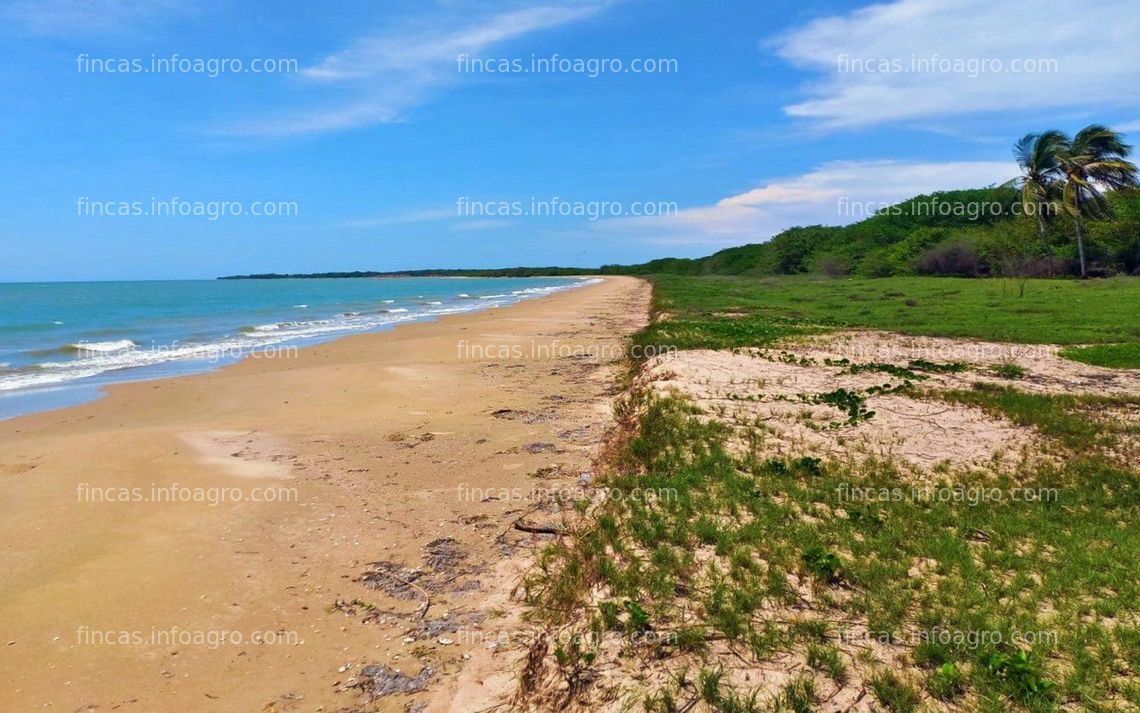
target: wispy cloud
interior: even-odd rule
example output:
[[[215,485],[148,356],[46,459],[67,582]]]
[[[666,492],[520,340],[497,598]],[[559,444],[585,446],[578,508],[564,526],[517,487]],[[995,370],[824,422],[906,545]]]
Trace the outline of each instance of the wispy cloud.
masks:
[[[1137,106],[1140,98],[1132,89],[1140,84],[1140,5],[1133,0],[1100,0],[1094,12],[1078,12],[1065,0],[902,0],[874,5],[842,15],[821,18],[774,39],[773,44],[780,57],[820,77],[806,88],[809,99],[784,107],[786,114],[832,128],[852,127],[998,111]]]
[[[763,186],[723,198],[713,205],[685,209],[674,215],[646,218],[625,218],[599,222],[599,228],[609,233],[627,235],[647,244],[681,246],[685,245],[723,247],[749,242],[762,242],[785,229],[797,225],[840,225],[860,220],[881,207],[899,202],[915,195],[944,190],[979,187],[1002,182],[1016,175],[1016,166],[1011,162],[971,161],[943,163],[873,160],[830,162],[802,175],[776,179]]]
[[[410,224],[429,222],[437,222],[456,218],[456,211],[452,209],[426,209],[397,214],[353,220],[342,223],[340,227],[349,228],[366,228],[395,225]]]
[[[33,34],[42,35],[64,36],[98,34],[133,29],[139,26],[173,14],[179,14],[187,11],[185,4],[170,0],[16,0],[0,11],[0,17]]]
[[[409,25],[357,39],[343,49],[320,60],[302,72],[303,83],[293,88],[299,92],[319,88],[325,97],[331,88],[343,88],[343,94],[331,104],[321,104],[293,115],[246,122],[226,127],[226,133],[267,136],[290,136],[348,129],[400,120],[409,109],[428,100],[458,80],[457,57],[464,53],[475,55],[499,43],[590,17],[602,10],[607,3],[601,1],[593,3],[526,7],[475,16],[451,17],[429,25]]]

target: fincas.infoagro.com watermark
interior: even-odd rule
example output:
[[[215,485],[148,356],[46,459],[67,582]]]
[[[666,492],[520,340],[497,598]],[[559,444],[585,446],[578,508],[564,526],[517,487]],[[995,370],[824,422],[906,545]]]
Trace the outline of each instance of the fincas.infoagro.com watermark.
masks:
[[[513,487],[474,486],[463,482],[456,487],[457,502],[481,502],[489,500],[528,502],[576,502],[584,500],[596,503],[608,500],[614,501],[675,502],[679,500],[679,491],[673,488],[644,488],[624,489],[605,486],[585,487],[573,485],[523,488]]]
[[[542,360],[565,359],[587,359],[606,362],[627,357],[634,359],[644,359],[674,354],[678,348],[670,345],[625,345],[614,343],[599,343],[565,342],[557,339],[548,341],[533,340],[527,344],[511,343],[473,343],[469,340],[464,339],[457,342],[457,357],[462,360]]]
[[[145,630],[100,629],[85,625],[76,628],[75,639],[77,644],[85,646],[115,646],[136,647],[159,646],[198,647],[213,650],[226,646],[261,645],[282,645],[295,646],[304,643],[298,632],[289,630],[244,631],[216,629],[190,629],[173,626],[164,629],[154,628]]]
[[[1005,489],[989,486],[950,485],[946,486],[879,487],[855,485],[844,482],[835,488],[838,502],[902,502],[957,503],[966,504],[972,507],[985,503],[1053,503],[1059,500],[1059,490],[1055,488],[1040,487],[1030,488],[1018,487]]]
[[[562,57],[557,53],[547,56],[539,56],[533,53],[528,58],[516,57],[475,57],[465,53],[458,55],[456,60],[457,72],[464,74],[565,74],[580,75],[593,79],[608,75],[631,74],[676,74],[679,70],[679,61],[674,58],[633,58],[628,60],[612,57]]]
[[[1009,59],[989,57],[944,57],[938,54],[924,55],[911,54],[909,58],[897,57],[861,57],[843,53],[837,55],[836,66],[839,74],[957,74],[973,78],[995,74],[1031,74],[1042,73],[1055,74],[1060,71],[1060,62],[1057,58],[1036,57],[1014,58]]]
[[[214,507],[224,503],[259,502],[264,503],[299,502],[298,488],[275,486],[242,488],[234,486],[225,487],[207,486],[188,486],[177,483],[161,484],[152,483],[147,486],[105,486],[82,482],[76,485],[77,502],[92,504],[120,504],[131,503],[165,504],[194,503]]]
[[[280,344],[248,345],[226,344],[184,344],[176,340],[166,344],[153,343],[148,346],[142,346],[126,340],[108,343],[83,340],[72,345],[76,360],[98,360],[112,356],[119,359],[122,355],[139,355],[144,362],[160,362],[178,360],[205,362],[214,364],[245,359],[294,359],[299,357],[299,347],[295,345]]]
[[[456,202],[457,216],[462,217],[493,218],[524,217],[576,217],[594,221],[604,218],[673,216],[679,214],[679,205],[674,201],[635,201],[627,203],[621,201],[599,200],[580,201],[563,199],[557,196],[544,199],[531,197],[529,201],[515,200],[477,200],[461,195]]]
[[[953,217],[976,221],[986,218],[1053,216],[1060,215],[1060,207],[1051,203],[1024,203],[1020,201],[980,200],[949,200],[936,195],[921,200],[917,199],[899,203],[883,201],[857,201],[845,196],[839,197],[836,202],[837,215],[848,217],[868,217],[878,215],[924,217]]]
[[[76,72],[83,74],[190,74],[216,78],[223,75],[298,73],[300,64],[296,58],[255,58],[249,59],[218,57],[183,57],[178,53],[162,56],[152,53],[148,58],[136,57],[93,57],[88,53],[81,53],[76,56]]]
[[[299,215],[299,204],[294,201],[257,201],[215,200],[205,201],[187,200],[177,197],[162,199],[152,197],[149,201],[97,200],[84,195],[76,199],[76,214],[82,217],[186,217],[205,218],[213,222],[224,217],[294,217]]]

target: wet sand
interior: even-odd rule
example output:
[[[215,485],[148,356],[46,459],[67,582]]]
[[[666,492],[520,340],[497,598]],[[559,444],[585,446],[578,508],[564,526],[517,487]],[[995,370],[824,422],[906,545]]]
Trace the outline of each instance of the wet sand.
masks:
[[[506,595],[541,536],[514,531],[511,524],[534,509],[533,492],[572,488],[589,465],[608,422],[620,341],[646,321],[649,285],[630,278],[609,278],[598,284],[506,307],[342,339],[299,351],[294,358],[250,359],[206,375],[117,385],[99,402],[0,422],[0,711],[279,711],[400,710],[423,701],[432,710],[465,710],[509,681],[477,633],[511,606]],[[361,670],[382,664],[413,678],[428,666],[424,693],[367,699]]]

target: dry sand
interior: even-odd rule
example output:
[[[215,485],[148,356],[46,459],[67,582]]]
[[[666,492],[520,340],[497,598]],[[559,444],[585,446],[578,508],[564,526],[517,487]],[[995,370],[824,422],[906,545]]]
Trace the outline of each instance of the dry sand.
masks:
[[[862,393],[875,386],[898,385],[902,380],[878,372],[846,373],[844,367],[784,362],[746,352],[691,350],[658,357],[644,373],[648,384],[658,392],[678,394],[692,399],[709,417],[740,425],[758,425],[762,430],[761,452],[765,457],[811,455],[857,463],[872,457],[928,469],[943,463],[969,469],[1001,464],[1014,467],[1040,447],[1029,431],[987,414],[980,409],[894,393],[867,395],[866,406],[875,416],[854,424],[848,423],[848,413],[830,404],[806,403],[804,398],[841,389]]]
[[[209,374],[115,386],[97,403],[0,422],[0,711],[312,711],[371,710],[358,683],[386,684],[361,672],[368,664],[391,667],[387,685],[426,689],[425,693],[379,698],[375,710],[401,710],[431,701],[428,710],[476,710],[511,681],[478,631],[512,615],[501,609],[538,536],[513,531],[510,524],[533,508],[535,494],[576,485],[608,423],[616,347],[647,318],[649,285],[631,278],[609,278],[603,283],[496,310],[456,316],[308,348],[292,359],[248,360]],[[535,346],[555,343],[555,354],[534,355]],[[501,673],[486,681],[481,672],[495,668]]]

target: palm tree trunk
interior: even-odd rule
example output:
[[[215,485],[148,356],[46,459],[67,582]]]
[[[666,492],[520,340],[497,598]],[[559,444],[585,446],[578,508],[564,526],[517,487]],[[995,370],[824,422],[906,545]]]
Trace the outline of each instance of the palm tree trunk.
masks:
[[[1051,246],[1048,239],[1046,222],[1044,216],[1039,208],[1037,216],[1040,235],[1045,249],[1048,261],[1048,276],[1052,278],[1054,271],[1054,260]]]
[[[1075,204],[1074,219],[1080,266],[1080,277],[1083,279],[1087,277],[1086,257],[1084,243],[1083,227],[1081,219],[1081,215],[1080,198],[1078,193]]]

